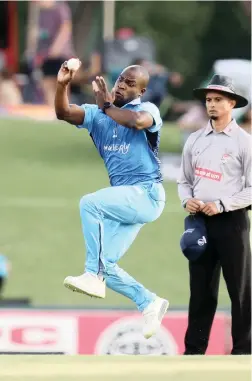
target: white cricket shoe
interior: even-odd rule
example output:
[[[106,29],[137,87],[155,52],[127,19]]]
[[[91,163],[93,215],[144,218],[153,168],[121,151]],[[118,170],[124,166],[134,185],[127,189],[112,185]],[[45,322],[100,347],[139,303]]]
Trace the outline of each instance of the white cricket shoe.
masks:
[[[84,274],[75,277],[71,276],[66,277],[64,281],[64,285],[71,290],[74,291],[88,295],[92,297],[101,298],[105,298],[106,290],[106,285],[105,280],[102,279],[96,275],[91,273],[85,272]]]
[[[143,312],[144,323],[143,330],[143,334],[146,339],[148,339],[156,333],[161,324],[163,318],[169,306],[169,304],[168,300],[163,299],[159,297],[157,297],[154,301],[149,304]]]

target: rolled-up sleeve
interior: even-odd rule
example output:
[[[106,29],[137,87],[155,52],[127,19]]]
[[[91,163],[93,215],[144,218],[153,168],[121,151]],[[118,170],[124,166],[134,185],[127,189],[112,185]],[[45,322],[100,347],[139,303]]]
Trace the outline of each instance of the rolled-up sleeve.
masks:
[[[236,193],[230,197],[225,197],[221,198],[221,202],[223,205],[226,212],[244,208],[249,207],[252,203],[252,177],[251,179],[252,152],[251,143],[252,141],[249,135],[245,142],[242,151],[242,160],[243,176],[245,181],[244,183],[244,187],[242,191]]]
[[[95,116],[98,111],[98,105],[84,104],[80,106],[84,110],[85,114],[83,123],[80,125],[75,126],[78,128],[84,128],[86,129],[91,133],[93,127],[93,123]]]
[[[192,164],[192,157],[191,150],[192,146],[190,137],[189,137],[185,144],[182,154],[182,156],[179,176],[177,181],[178,187],[178,193],[182,206],[185,206],[186,202],[191,198],[193,197],[193,188],[194,174]]]
[[[155,104],[149,102],[145,102],[141,104],[141,107],[139,111],[145,111],[149,113],[150,113],[153,118],[153,125],[149,128],[147,129],[151,132],[155,132],[161,129],[163,123],[161,118],[159,110]]]

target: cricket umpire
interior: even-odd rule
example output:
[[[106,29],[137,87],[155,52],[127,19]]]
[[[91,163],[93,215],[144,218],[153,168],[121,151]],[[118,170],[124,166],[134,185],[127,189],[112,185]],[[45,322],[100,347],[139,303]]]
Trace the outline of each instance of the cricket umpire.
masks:
[[[185,229],[180,242],[182,251],[189,261],[190,285],[190,293],[188,325],[185,337],[185,354],[205,354],[214,317],[217,308],[220,272],[222,270],[231,301],[232,331],[233,345],[231,355],[251,354],[251,269],[250,224],[248,210],[251,206],[251,136],[237,125],[236,121],[232,117],[232,109],[246,106],[249,102],[235,91],[232,79],[226,76],[214,75],[207,87],[193,90],[195,98],[205,102],[209,120],[208,125],[190,135],[183,149],[181,169],[178,181],[178,189],[179,197],[183,206],[189,214],[185,219]]]

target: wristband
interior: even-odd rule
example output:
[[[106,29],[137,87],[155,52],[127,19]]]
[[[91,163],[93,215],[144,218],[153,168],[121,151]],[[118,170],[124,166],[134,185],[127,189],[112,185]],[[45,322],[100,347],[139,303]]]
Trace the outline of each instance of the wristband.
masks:
[[[110,108],[113,104],[110,102],[104,102],[103,109],[104,114],[105,112],[105,110]]]

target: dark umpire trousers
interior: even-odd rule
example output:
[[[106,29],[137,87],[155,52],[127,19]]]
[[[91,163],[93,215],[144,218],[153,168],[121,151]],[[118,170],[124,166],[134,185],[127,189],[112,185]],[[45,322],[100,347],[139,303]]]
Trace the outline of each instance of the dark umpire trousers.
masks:
[[[185,337],[185,355],[195,354],[205,354],[208,344],[209,336],[217,306],[220,275],[221,268],[226,283],[231,302],[232,330],[233,348],[231,354],[236,355],[251,353],[251,261],[250,234],[250,222],[247,210],[242,209],[236,211],[219,214],[211,217],[205,216],[208,238],[208,245],[204,254],[196,262],[189,262],[190,282],[190,295],[188,325],[187,331]]]

